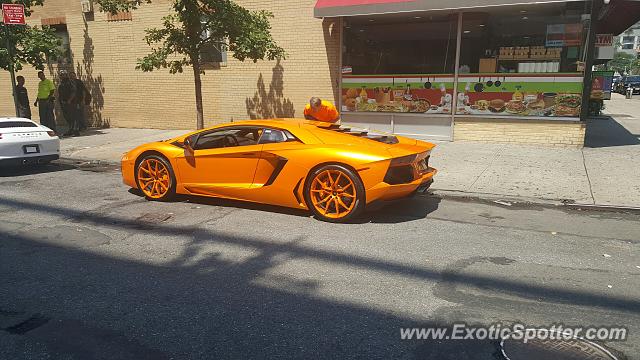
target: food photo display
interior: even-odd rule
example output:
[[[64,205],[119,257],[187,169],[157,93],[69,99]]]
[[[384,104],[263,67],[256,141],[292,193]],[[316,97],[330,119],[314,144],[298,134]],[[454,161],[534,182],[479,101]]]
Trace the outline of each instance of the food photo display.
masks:
[[[546,74],[542,77],[531,74],[504,74],[489,76],[467,74],[459,76],[455,113],[459,115],[555,117],[576,117],[580,116],[582,78],[573,74]],[[344,76],[341,108],[342,112],[378,112],[432,114],[450,114],[453,110],[453,75],[425,75],[421,77],[367,76]]]

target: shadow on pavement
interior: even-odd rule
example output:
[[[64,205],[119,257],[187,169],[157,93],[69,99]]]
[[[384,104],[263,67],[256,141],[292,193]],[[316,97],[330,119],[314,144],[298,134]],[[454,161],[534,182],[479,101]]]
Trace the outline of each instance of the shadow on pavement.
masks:
[[[400,340],[400,327],[433,327],[450,325],[445,323],[413,320],[368,306],[365,293],[361,304],[356,304],[323,296],[321,280],[277,275],[277,268],[290,261],[322,262],[454,286],[468,284],[539,302],[537,310],[545,311],[543,304],[581,306],[624,314],[634,314],[640,311],[639,300],[531,284],[519,280],[499,279],[484,275],[443,271],[428,265],[416,267],[336,250],[318,248],[306,245],[303,237],[290,240],[271,241],[257,236],[232,236],[210,229],[164,224],[158,224],[141,229],[137,220],[24,201],[0,198],[0,205],[73,220],[85,227],[98,226],[157,236],[159,247],[163,238],[191,237],[179,254],[167,262],[138,261],[100,254],[100,248],[89,249],[81,242],[66,246],[44,241],[33,231],[0,232],[0,314],[23,313],[39,321],[18,334],[46,346],[54,354],[64,354],[65,359],[167,359],[330,358],[396,359],[403,358],[448,359],[495,359],[495,344],[490,341],[418,341]],[[218,252],[205,252],[207,243],[253,250],[249,258],[230,258]]]
[[[105,133],[102,129],[98,128],[90,128],[85,130],[84,130],[79,134],[81,135],[73,136],[65,136],[61,135],[61,137],[65,139],[74,138],[79,138],[91,136],[101,135],[105,135]]]
[[[423,219],[433,212],[437,210],[442,198],[432,195],[416,195],[412,197],[380,204],[380,208],[365,212],[363,218],[372,223],[384,223],[391,224]]]
[[[0,167],[0,178],[7,177],[12,177],[23,176],[54,172],[70,170],[75,169],[75,167],[68,164],[57,162],[52,162],[52,163],[41,165],[31,165],[12,167]]]
[[[418,195],[413,197],[387,202],[375,203],[371,209],[366,209],[365,212],[349,223],[399,223],[426,218],[431,213],[436,211],[441,200],[439,197]],[[175,200],[208,206],[215,206],[230,207],[262,211],[284,214],[295,216],[308,217],[312,216],[309,211],[264,204],[200,196],[182,195],[178,195]],[[140,197],[144,197],[144,194],[139,190],[131,188],[128,192]]]
[[[593,148],[608,147],[631,145],[635,145],[640,144],[640,134],[633,134],[630,132],[622,125],[610,116],[604,116],[600,117],[587,119],[587,123],[585,139],[585,147]]]

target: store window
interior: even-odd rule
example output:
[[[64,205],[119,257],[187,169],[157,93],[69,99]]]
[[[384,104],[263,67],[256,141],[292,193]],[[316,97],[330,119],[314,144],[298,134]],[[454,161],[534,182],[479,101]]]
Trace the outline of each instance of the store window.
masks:
[[[422,16],[408,16],[404,14],[397,14],[375,17],[356,17],[344,20],[344,38],[342,78],[342,112],[382,112],[450,114],[453,92],[458,14],[446,14]]]
[[[541,5],[493,8],[486,11],[463,14],[463,22],[456,115],[558,117],[579,117],[585,56],[585,41],[589,26],[588,15],[591,5],[587,2],[568,2]]]

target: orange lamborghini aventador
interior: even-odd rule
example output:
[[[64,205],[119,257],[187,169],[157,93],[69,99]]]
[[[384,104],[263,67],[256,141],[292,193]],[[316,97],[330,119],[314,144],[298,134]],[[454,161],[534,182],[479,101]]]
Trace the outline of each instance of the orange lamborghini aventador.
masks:
[[[433,144],[403,137],[356,130],[327,123],[290,119],[276,119],[227,123],[164,141],[144,144],[123,155],[121,168],[124,183],[143,192],[148,199],[166,200],[178,193],[225,198],[310,210],[318,219],[335,222],[346,221],[363,211],[367,205],[375,201],[395,199],[425,191],[431,184],[436,170],[429,166],[429,159]]]

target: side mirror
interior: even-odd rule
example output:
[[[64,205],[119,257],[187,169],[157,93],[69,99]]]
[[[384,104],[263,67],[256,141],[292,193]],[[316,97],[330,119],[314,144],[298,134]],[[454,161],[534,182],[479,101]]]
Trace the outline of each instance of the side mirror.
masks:
[[[191,152],[193,152],[195,143],[195,138],[194,136],[190,136],[186,138],[185,138],[183,142],[185,148]]]

